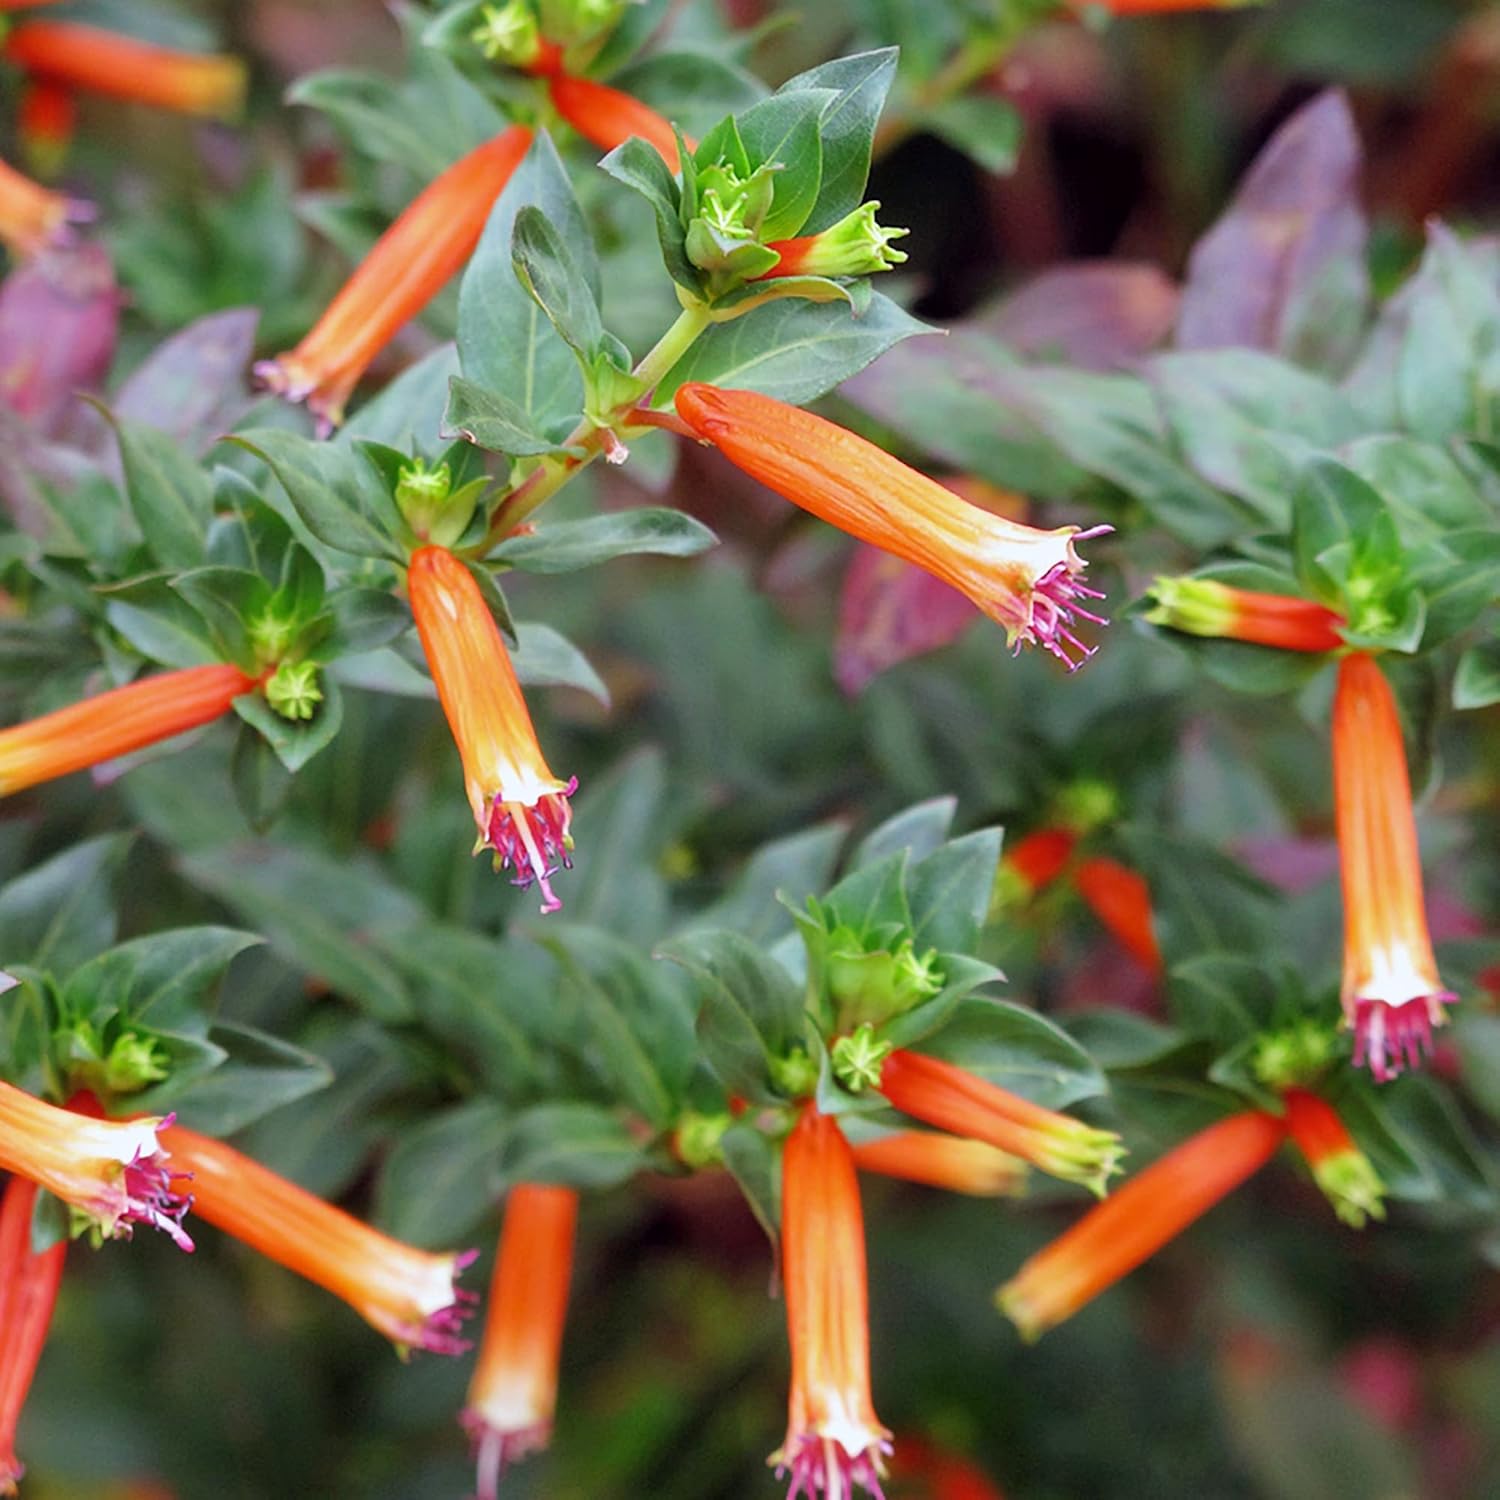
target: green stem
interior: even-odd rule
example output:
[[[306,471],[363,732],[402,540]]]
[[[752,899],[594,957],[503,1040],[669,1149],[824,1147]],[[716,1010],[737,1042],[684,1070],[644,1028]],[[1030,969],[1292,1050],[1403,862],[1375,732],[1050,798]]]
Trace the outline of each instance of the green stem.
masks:
[[[476,555],[482,558],[603,450],[603,430],[594,420],[584,419],[565,440],[565,446],[584,448],[582,456],[549,456],[502,502]],[[696,302],[688,305],[648,353],[637,364],[633,373],[649,392],[672,369],[695,340],[709,327],[712,320],[707,305]],[[626,421],[635,404],[632,399],[610,411],[608,430],[616,430]]]

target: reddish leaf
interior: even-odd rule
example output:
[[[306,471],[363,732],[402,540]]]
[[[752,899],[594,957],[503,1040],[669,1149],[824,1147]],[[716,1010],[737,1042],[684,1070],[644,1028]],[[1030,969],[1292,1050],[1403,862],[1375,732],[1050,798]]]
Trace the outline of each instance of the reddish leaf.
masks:
[[[50,435],[56,433],[76,404],[75,392],[98,387],[108,370],[116,346],[120,301],[111,260],[102,246],[89,244],[49,250],[0,282],[0,401]]]
[[[1174,285],[1157,267],[1138,263],[1081,262],[1045,271],[971,321],[973,326],[993,335],[1020,353],[1056,359],[1091,369],[1104,370],[1118,367],[1158,346],[1171,330],[1177,315],[1179,295]]]
[[[1191,256],[1178,319],[1177,344],[1189,350],[1249,345],[1318,365],[1337,369],[1347,360],[1363,326],[1369,299],[1369,281],[1363,258],[1368,226],[1358,198],[1362,153],[1347,100],[1341,91],[1330,90],[1317,97],[1283,124],[1252,165],[1227,211],[1197,245]]]

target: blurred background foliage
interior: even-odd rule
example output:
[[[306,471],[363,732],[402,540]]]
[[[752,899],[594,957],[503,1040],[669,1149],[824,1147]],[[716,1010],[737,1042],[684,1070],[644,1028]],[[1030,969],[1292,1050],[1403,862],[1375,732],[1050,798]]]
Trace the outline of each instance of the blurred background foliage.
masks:
[[[1265,928],[1289,964],[1327,967],[1337,915],[1321,700],[1240,696],[1123,619],[1084,675],[1067,683],[1039,656],[1011,660],[988,625],[879,675],[853,699],[835,681],[838,595],[850,545],[696,453],[656,441],[621,474],[586,475],[561,507],[665,501],[714,525],[725,545],[700,561],[627,560],[586,575],[514,578],[512,607],[580,643],[599,680],[532,695],[552,763],[579,775],[581,859],[567,915],[649,943],[675,914],[706,908],[765,842],[825,821],[859,834],[914,801],[954,796],[959,828],[1039,826],[1066,787],[1095,781],[1116,798],[1122,853],[1161,841],[1165,863],[1230,850],[1280,874],[1292,848],[1311,873]],[[1011,1500],[1111,1500],[1172,1494],[1247,1500],[1483,1500],[1500,1492],[1500,1240],[1492,1213],[1398,1207],[1377,1234],[1336,1227],[1315,1188],[1282,1165],[1262,1177],[1121,1287],[1029,1350],[988,1306],[993,1285],[1072,1217],[1077,1201],[1042,1194],[1025,1210],[878,1182],[867,1189],[878,1410],[896,1432],[969,1455]],[[911,226],[898,297],[924,318],[974,320],[1090,365],[1091,336],[1157,346],[1173,323],[1187,254],[1277,126],[1329,84],[1346,87],[1365,150],[1360,184],[1374,221],[1369,272],[1384,294],[1415,264],[1428,214],[1484,235],[1500,206],[1500,6],[1456,0],[1289,0],[1237,13],[1039,27],[975,86],[975,111],[923,112],[922,85],[948,53],[964,6],[907,0],[673,4],[674,38],[716,58],[714,89],[639,61],[638,91],[695,129],[745,100],[745,73],[773,85],[829,56],[896,42],[904,67],[871,189],[887,222]],[[425,976],[399,935],[433,921],[511,938],[517,971],[548,983],[526,898],[465,857],[468,814],[446,729],[428,701],[365,692],[347,679],[340,737],[296,779],[268,844],[246,823],[230,781],[227,728],[102,790],[77,777],[0,823],[0,871],[11,875],[88,836],[138,824],[117,880],[123,936],[196,921],[237,921],[271,940],[236,960],[221,993],[221,1018],[271,1031],[325,1062],[335,1081],[255,1123],[239,1143],[258,1158],[420,1243],[493,1242],[494,1173],[405,1181],[396,1169],[417,1125],[485,1087],[485,1016],[412,1000]],[[343,1306],[207,1231],[190,1266],[163,1241],[73,1260],[23,1431],[32,1500],[311,1496],[404,1500],[467,1494],[472,1464],[455,1423],[468,1362],[420,1358],[405,1366]],[[420,150],[452,157],[438,121],[382,143],[365,120],[283,104],[298,79],[335,64],[411,78],[400,21],[374,0],[243,0],[218,4],[68,0],[66,13],[176,45],[221,47],[252,59],[252,103],[245,126],[189,125],[130,106],[88,100],[65,179],[94,196],[122,297],[114,392],[163,337],[216,310],[256,308],[255,351],[274,354],[306,329],[357,254],[423,179]],[[727,1177],[647,1178],[587,1195],[553,1448],[505,1478],[507,1496],[723,1500],[773,1492],[762,1459],[783,1422],[785,1348],[765,1238]],[[1497,904],[1497,722],[1493,708],[1431,745],[1444,777],[1422,820],[1447,966],[1482,971]],[[1103,1004],[1150,1012],[1150,978],[1063,893],[1051,908],[990,928],[985,955],[1009,973],[1008,993],[1068,1017]],[[574,175],[600,233],[608,324],[639,350],[668,313],[647,212],[584,169]],[[1439,1071],[1463,1077],[1476,1114],[1500,1119],[1500,1016],[1470,985]],[[1133,265],[1129,302],[1026,309],[1007,294],[1059,263],[1105,257]],[[902,404],[923,372],[893,356],[829,408],[937,455]],[[453,335],[452,290],[381,361],[386,378]],[[1124,547],[1096,569],[1119,604],[1141,592],[1156,558]],[[957,1500],[898,1467],[890,1500]],[[1161,899],[1164,930],[1213,882]],[[1144,1120],[1202,1109],[1187,1097],[1144,1106]],[[230,417],[200,412],[191,435],[206,442]],[[170,407],[182,394],[159,381],[138,396]],[[1483,1197],[1485,1161],[1453,1168]],[[50,702],[76,697],[77,682],[49,679]],[[235,421],[256,397],[230,392]]]

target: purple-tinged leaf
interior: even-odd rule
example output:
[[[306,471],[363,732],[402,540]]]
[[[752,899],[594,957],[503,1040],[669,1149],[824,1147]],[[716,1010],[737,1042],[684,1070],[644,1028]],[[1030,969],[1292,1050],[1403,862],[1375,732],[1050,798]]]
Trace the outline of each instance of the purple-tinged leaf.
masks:
[[[1186,350],[1246,346],[1272,351],[1317,368],[1340,370],[1346,365],[1364,326],[1371,294],[1364,256],[1368,227],[1358,196],[1362,152],[1346,97],[1334,89],[1319,95],[1283,124],[1252,165],[1229,208],[1193,250],[1178,317],[1177,344]]]
[[[76,405],[75,392],[98,388],[107,372],[116,346],[121,300],[110,259],[102,245],[88,244],[50,249],[0,282],[0,400],[46,435],[57,436]]]
[[[259,312],[253,308],[238,308],[206,314],[163,342],[122,385],[111,405],[118,419],[143,423],[166,432],[191,451],[199,452],[219,437],[243,412],[252,400],[245,377],[253,351]]]
[[[1179,292],[1168,277],[1156,267],[1144,263],[1079,262],[1043,272],[972,319],[969,325],[995,336],[1018,353],[1057,360],[1095,370],[1118,368],[1156,348],[1169,334],[1178,315]]]
[[[876,675],[901,662],[936,650],[958,638],[980,612],[964,595],[920,568],[873,547],[861,544],[855,550],[842,585],[834,653],[834,672],[840,688],[851,697],[858,695]]]

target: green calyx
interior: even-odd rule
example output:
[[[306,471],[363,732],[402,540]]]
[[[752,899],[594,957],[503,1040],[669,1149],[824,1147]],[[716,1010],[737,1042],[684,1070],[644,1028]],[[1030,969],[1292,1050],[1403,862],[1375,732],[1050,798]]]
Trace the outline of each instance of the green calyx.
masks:
[[[838,927],[829,935],[821,969],[836,1028],[841,1031],[884,1022],[941,992],[944,982],[935,949],[919,956],[909,936],[892,949],[867,949],[858,934],[848,927]]]
[[[484,6],[481,23],[470,35],[488,60],[502,62],[516,68],[526,68],[535,63],[542,51],[541,27],[529,0],[510,0],[502,6]]]
[[[709,292],[714,297],[775,268],[779,261],[778,253],[760,242],[760,229],[773,202],[775,164],[769,162],[744,175],[733,165],[722,162],[698,170],[692,210],[687,218],[685,248],[689,261],[709,275]]]
[[[268,607],[247,623],[247,633],[258,664],[267,665],[280,659],[290,650],[301,628],[300,622]]]
[[[891,1043],[879,1039],[873,1025],[866,1023],[835,1041],[830,1053],[831,1064],[836,1078],[850,1092],[856,1094],[878,1086],[885,1061],[893,1050]]]
[[[1120,815],[1121,805],[1118,789],[1110,783],[1091,778],[1085,778],[1069,783],[1058,795],[1055,803],[1058,820],[1064,827],[1082,836],[1113,821]]]
[[[732,1123],[732,1117],[727,1113],[710,1115],[689,1111],[681,1116],[673,1136],[673,1147],[678,1158],[685,1166],[697,1170],[722,1164],[723,1159],[721,1146],[722,1138]]]
[[[810,1097],[816,1090],[819,1076],[818,1063],[805,1051],[799,1048],[770,1059],[769,1070],[771,1081],[779,1093],[792,1098]]]
[[[311,720],[324,697],[318,682],[318,669],[316,664],[308,661],[298,662],[283,661],[265,684],[265,697],[270,707],[283,718],[296,722]]]
[[[1225,585],[1212,580],[1182,576],[1178,577],[1158,576],[1148,592],[1153,604],[1143,617],[1149,623],[1205,638],[1220,638],[1232,635],[1235,619],[1232,591]]]
[[[165,1051],[157,1041],[132,1031],[123,1032],[106,1045],[97,1029],[88,1021],[80,1020],[59,1038],[63,1065],[72,1088],[82,1088],[102,1097],[134,1093],[168,1077]]]
[[[472,521],[480,496],[488,483],[482,477],[453,490],[450,466],[445,461],[430,465],[422,458],[414,458],[399,469],[393,493],[404,522],[421,542],[450,547],[461,538]]]
[[[804,241],[795,242],[802,247],[794,269],[797,274],[832,277],[860,277],[885,271],[907,259],[906,254],[895,248],[893,241],[910,233],[906,228],[881,226],[875,217],[880,205],[878,201],[870,201],[860,206],[835,224]]]
[[[1334,1209],[1340,1221],[1355,1229],[1364,1228],[1369,1218],[1385,1219],[1385,1186],[1370,1160],[1359,1150],[1348,1150],[1327,1157],[1313,1166],[1313,1176]]]
[[[1275,1031],[1262,1033],[1256,1040],[1250,1058],[1251,1071],[1258,1082],[1278,1093],[1290,1088],[1309,1087],[1317,1082],[1332,1064],[1337,1054],[1336,1037],[1331,1028],[1315,1020],[1306,1019]]]

